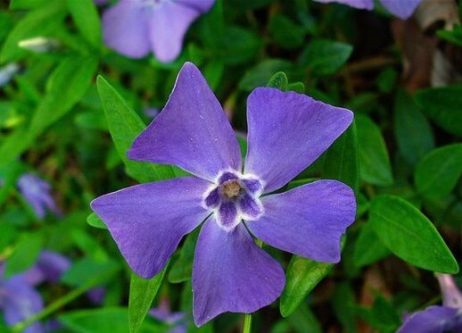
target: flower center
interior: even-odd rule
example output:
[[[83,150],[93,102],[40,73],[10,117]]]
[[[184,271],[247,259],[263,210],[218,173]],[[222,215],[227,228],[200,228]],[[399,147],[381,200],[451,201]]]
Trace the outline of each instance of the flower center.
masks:
[[[226,182],[221,185],[222,192],[226,198],[230,199],[234,199],[238,197],[238,196],[241,192],[241,186],[237,180],[231,180]]]
[[[206,193],[204,197],[204,206],[214,212],[216,221],[224,230],[229,231],[233,230],[242,220],[250,221],[259,218],[264,210],[260,201],[259,196],[263,188],[261,181],[257,178],[253,176],[243,175],[231,172],[224,172],[218,178],[215,186]]]

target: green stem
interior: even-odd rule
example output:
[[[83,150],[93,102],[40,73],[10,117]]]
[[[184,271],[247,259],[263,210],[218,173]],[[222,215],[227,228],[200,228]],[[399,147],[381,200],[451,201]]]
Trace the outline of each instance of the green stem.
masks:
[[[242,333],[251,333],[252,317],[252,315],[250,314],[245,314],[244,318],[243,329]]]
[[[12,330],[13,333],[20,333],[35,322],[41,320],[54,312],[58,310],[78,297],[84,293],[90,288],[91,288],[93,284],[89,286],[88,284],[70,292],[64,296],[48,306],[46,308],[14,326]]]

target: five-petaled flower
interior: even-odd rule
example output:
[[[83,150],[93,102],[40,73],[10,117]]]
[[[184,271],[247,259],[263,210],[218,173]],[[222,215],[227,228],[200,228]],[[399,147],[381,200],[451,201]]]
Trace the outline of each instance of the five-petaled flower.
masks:
[[[409,18],[422,0],[380,0],[381,4],[392,14],[403,19]],[[363,9],[372,10],[374,7],[374,0],[314,0],[323,3],[328,3],[335,2],[351,6],[359,9]]]
[[[443,302],[443,306],[431,306],[422,311],[417,312],[408,317],[402,326],[398,331],[398,333],[410,333],[425,332],[432,333],[455,332],[462,332],[462,294],[456,285],[451,275],[443,274],[436,274],[442,294]]]
[[[184,36],[188,28],[197,17],[206,12],[212,7],[214,0],[121,0],[116,5],[106,11],[103,15],[103,30],[104,40],[107,46],[128,57],[137,58],[142,58],[152,51],[160,62],[172,62],[181,52]]]
[[[192,280],[194,300],[193,314],[197,325],[202,325],[224,311],[251,313],[271,303],[280,295],[285,283],[284,273],[280,265],[255,243],[252,235],[279,249],[319,261],[337,263],[340,259],[340,238],[355,218],[356,205],[353,191],[343,183],[333,180],[320,180],[295,188],[284,193],[271,193],[280,189],[318,158],[351,124],[353,117],[352,111],[328,105],[301,94],[270,88],[256,88],[247,100],[248,148],[244,166],[236,137],[219,103],[198,69],[192,63],[186,63],[181,70],[172,93],[165,107],[144,132],[136,139],[128,153],[129,159],[176,165],[189,172],[192,176],[134,186],[96,198],[90,206],[107,225],[121,252],[132,269],[142,277],[149,278],[162,270],[184,236],[204,222],[196,245]]]

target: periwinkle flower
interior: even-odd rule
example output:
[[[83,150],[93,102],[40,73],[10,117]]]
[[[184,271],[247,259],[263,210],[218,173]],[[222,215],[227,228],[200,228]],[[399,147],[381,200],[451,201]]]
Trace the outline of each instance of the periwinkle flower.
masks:
[[[181,312],[172,312],[168,300],[162,299],[157,307],[150,310],[149,313],[151,316],[164,323],[170,325],[170,329],[169,329],[168,333],[187,333],[187,327],[185,321],[185,313]]]
[[[417,312],[408,317],[402,326],[398,331],[398,333],[425,333],[462,332],[462,294],[456,285],[452,277],[446,274],[437,274],[436,276],[439,282],[443,300],[443,306],[431,306],[422,311]]]
[[[392,14],[403,19],[405,19],[411,16],[421,1],[422,0],[380,0],[381,4]],[[343,4],[360,9],[372,10],[374,6],[374,0],[314,0],[323,3],[329,3],[334,2]]]
[[[172,62],[181,52],[184,36],[193,21],[212,7],[214,0],[120,0],[116,5],[106,11],[103,15],[103,30],[104,40],[107,46],[128,57],[135,58],[142,58],[152,51],[160,62]]]
[[[218,101],[198,69],[192,63],[186,63],[181,70],[166,106],[134,143],[128,153],[129,159],[164,164],[174,164],[189,172],[192,176],[133,186],[95,199],[91,204],[92,208],[105,223],[130,267],[141,277],[150,278],[162,270],[184,236],[204,222],[196,245],[192,279],[193,293],[193,312],[195,323],[199,326],[223,312],[237,312],[250,313],[273,302],[281,293],[285,283],[284,273],[280,265],[255,243],[254,236],[279,249],[318,261],[334,263],[340,261],[340,238],[355,218],[356,205],[353,191],[343,183],[333,180],[320,180],[295,188],[284,193],[270,194],[280,189],[313,162],[348,128],[354,116],[351,111],[322,103],[305,95],[268,88],[257,88],[250,95],[247,102],[248,138],[247,156],[243,165],[239,146],[234,133]]]
[[[38,218],[43,219],[45,216],[47,210],[56,214],[61,214],[51,194],[51,188],[49,183],[43,180],[37,176],[30,173],[26,173],[21,176],[18,181],[17,184],[20,192],[33,209],[34,212]]]
[[[45,281],[55,282],[69,268],[70,264],[69,260],[57,253],[46,251],[42,251],[35,265],[23,273],[7,278],[4,277],[4,263],[0,261],[0,307],[3,311],[4,319],[8,326],[12,326],[28,318],[43,309],[43,300],[40,294],[35,288],[35,286]],[[35,322],[24,331],[24,333],[41,333],[45,332],[43,325],[39,322]]]

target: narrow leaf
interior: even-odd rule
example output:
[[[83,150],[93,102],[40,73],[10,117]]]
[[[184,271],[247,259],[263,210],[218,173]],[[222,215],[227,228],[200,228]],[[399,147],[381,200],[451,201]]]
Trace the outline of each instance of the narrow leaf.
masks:
[[[167,265],[165,269],[151,279],[143,279],[132,272],[130,285],[129,304],[129,329],[130,333],[138,333],[144,320],[158,291],[164,277]]]
[[[67,5],[73,19],[76,25],[82,34],[93,47],[99,47],[101,43],[101,26],[97,10],[95,5],[92,0],[67,0]]]
[[[383,137],[379,128],[373,121],[366,116],[362,115],[357,115],[355,121],[357,128],[358,149],[360,165],[360,174],[363,181],[375,185],[388,186],[392,184],[393,180],[389,158]]]
[[[132,110],[128,106],[124,100],[110,84],[100,75],[97,80],[97,87],[101,100],[107,121],[110,133],[118,153],[120,157],[126,166],[128,174],[140,182],[147,182],[151,181],[171,178],[175,176],[172,168],[168,166],[155,165],[151,163],[144,163],[129,160],[126,154],[136,137],[144,130],[145,126],[139,116]]]

